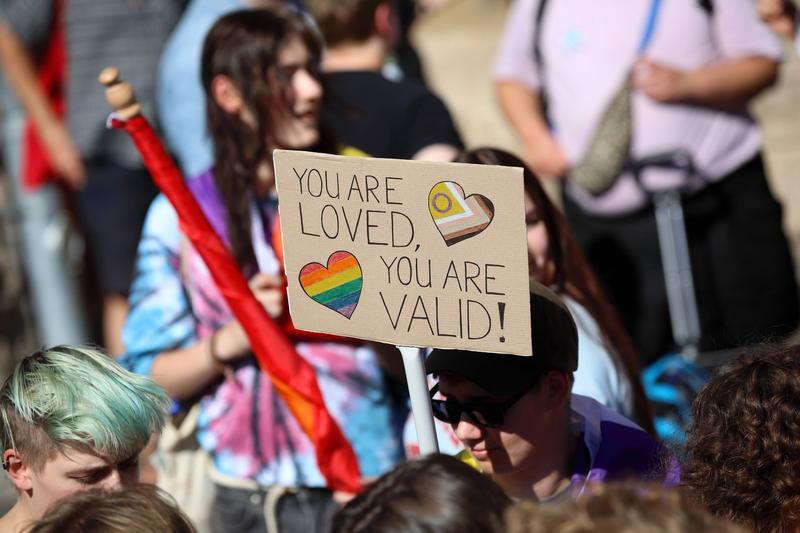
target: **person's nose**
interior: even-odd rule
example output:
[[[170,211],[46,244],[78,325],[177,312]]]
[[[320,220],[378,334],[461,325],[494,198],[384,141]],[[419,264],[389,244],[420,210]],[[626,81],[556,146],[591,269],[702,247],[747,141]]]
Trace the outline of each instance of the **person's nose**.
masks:
[[[120,469],[119,471],[120,482],[123,487],[133,486],[139,482],[140,473],[139,464],[133,466]]]
[[[321,99],[322,95],[322,87],[318,80],[306,69],[301,69],[296,73],[295,82],[295,92],[298,97],[304,101],[317,101]]]
[[[121,472],[117,469],[113,469],[105,479],[101,482],[97,488],[106,491],[120,490],[123,486],[123,476]]]
[[[462,414],[462,416],[455,428],[456,435],[461,441],[466,443],[470,441],[474,441],[479,440],[482,436],[482,428],[469,419],[467,416]]]

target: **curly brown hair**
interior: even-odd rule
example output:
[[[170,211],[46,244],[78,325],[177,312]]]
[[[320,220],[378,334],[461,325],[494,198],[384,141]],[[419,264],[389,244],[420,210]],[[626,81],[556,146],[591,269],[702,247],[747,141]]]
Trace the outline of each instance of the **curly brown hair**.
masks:
[[[744,354],[706,385],[696,398],[693,407],[693,422],[688,432],[682,483],[690,494],[714,513],[748,526],[758,533],[794,531],[800,523],[800,346],[775,346],[758,347]]]

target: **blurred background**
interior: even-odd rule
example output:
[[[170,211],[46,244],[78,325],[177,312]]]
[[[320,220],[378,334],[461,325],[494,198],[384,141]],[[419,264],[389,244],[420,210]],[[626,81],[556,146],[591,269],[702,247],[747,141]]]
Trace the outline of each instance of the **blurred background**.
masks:
[[[419,10],[410,32],[410,38],[420,57],[425,78],[429,87],[443,99],[453,116],[467,147],[491,145],[520,154],[521,145],[497,106],[490,72],[509,3],[504,0],[428,0],[417,6]],[[771,188],[784,206],[784,226],[791,245],[796,267],[800,256],[800,95],[800,61],[795,50],[788,45],[778,84],[760,96],[752,107],[764,131],[764,150]],[[23,268],[20,250],[25,243],[20,224],[25,209],[14,199],[20,189],[10,181],[6,162],[0,161],[0,323],[0,374],[5,377],[18,359],[47,342],[42,337],[30,297],[32,288]],[[85,318],[86,330],[80,334],[84,341],[102,343],[102,333],[99,318],[101,303],[97,293],[86,280],[91,270],[84,256],[84,246],[72,223],[68,223],[70,230],[65,233],[56,227],[30,238],[41,239],[41,245],[58,248],[66,273],[77,288],[81,307],[73,311]],[[10,109],[7,88],[0,114],[3,122],[19,110]],[[13,496],[3,475],[0,487],[13,502]],[[559,197],[551,180],[548,185],[555,199]],[[76,317],[62,316],[66,323]],[[0,513],[5,506],[6,501],[0,501]]]

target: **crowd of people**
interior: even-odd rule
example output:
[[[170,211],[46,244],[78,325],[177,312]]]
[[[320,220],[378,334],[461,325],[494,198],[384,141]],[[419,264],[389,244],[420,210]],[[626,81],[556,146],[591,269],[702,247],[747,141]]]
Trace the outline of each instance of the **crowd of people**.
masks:
[[[783,0],[645,1],[512,0],[493,72],[498,101],[525,148],[520,157],[493,147],[466,147],[446,106],[425,84],[404,32],[414,3],[397,0],[102,0],[0,0],[0,66],[9,86],[2,96],[20,107],[2,115],[5,165],[35,219],[72,207],[85,234],[102,308],[101,351],[59,334],[48,298],[79,307],[73,286],[36,284],[61,269],[58,254],[41,255],[32,245],[22,255],[27,264],[48,263],[29,280],[46,348],[21,359],[0,390],[2,465],[16,492],[16,504],[0,519],[0,532],[353,532],[726,531],[787,532],[800,530],[800,347],[785,338],[798,326],[798,289],[778,203],[769,190],[762,161],[760,127],[746,109],[753,97],[774,83],[783,52],[778,35],[792,40],[797,30],[794,5]],[[372,342],[298,332],[288,316],[272,153],[276,148],[333,154],[521,167],[524,179],[533,357],[440,348],[427,351],[425,365],[441,454],[420,456],[397,348]],[[315,374],[327,410],[353,448],[362,478],[359,493],[330,490],[311,438],[277,383],[258,365],[247,335],[167,197],[159,195],[130,139],[106,126],[107,111],[96,75],[106,65],[116,65],[135,88],[143,113],[154,120],[209,225],[223,241],[255,297]],[[695,398],[685,443],[664,442],[655,431],[653,409],[641,379],[642,368],[676,348],[652,198],[666,191],[680,192],[700,325],[699,350],[730,349],[731,363],[719,369]],[[543,179],[564,183],[561,201],[546,194]],[[679,168],[651,163],[677,154],[686,164]]]

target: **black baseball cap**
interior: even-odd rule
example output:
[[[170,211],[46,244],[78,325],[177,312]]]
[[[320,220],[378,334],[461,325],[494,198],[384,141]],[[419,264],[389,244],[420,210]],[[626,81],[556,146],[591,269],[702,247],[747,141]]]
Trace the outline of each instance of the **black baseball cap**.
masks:
[[[434,349],[426,359],[426,372],[430,374],[450,373],[462,376],[495,396],[503,396],[516,394],[533,385],[544,371],[553,370],[573,372],[578,368],[578,338],[576,325],[569,310],[559,296],[539,283],[532,281],[530,285],[532,356],[525,356],[480,352],[465,350]]]

